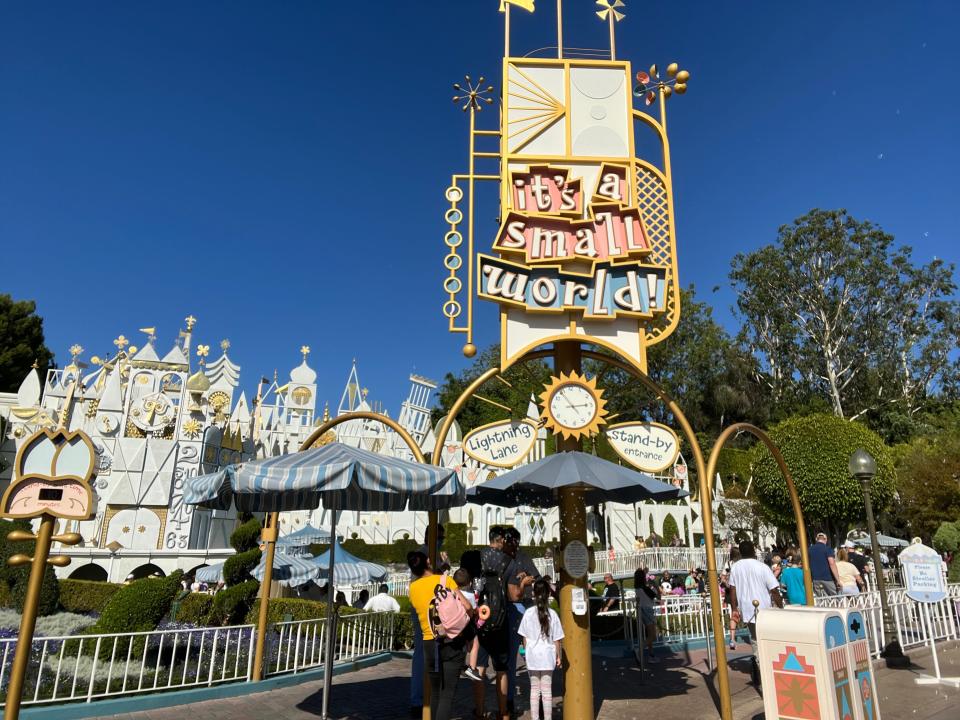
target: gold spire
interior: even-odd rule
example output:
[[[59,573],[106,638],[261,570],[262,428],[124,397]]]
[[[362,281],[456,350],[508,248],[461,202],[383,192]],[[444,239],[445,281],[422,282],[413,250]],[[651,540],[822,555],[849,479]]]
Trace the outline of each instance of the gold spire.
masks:
[[[78,344],[74,344],[69,348],[69,352],[71,356],[71,363],[75,364],[77,356],[78,356],[85,350],[82,346]]]
[[[199,362],[201,366],[204,365],[204,360],[209,353],[210,347],[208,345],[198,344],[196,350],[196,355],[200,358]]]
[[[191,314],[186,317],[185,320],[187,331],[190,332],[196,323],[197,319]]]
[[[31,367],[34,369],[39,369],[38,357],[37,359],[36,357]]]
[[[307,345],[302,345],[300,349],[300,351],[303,356],[304,363],[305,361],[306,363],[306,357],[310,354],[311,350],[309,346]]]
[[[326,422],[331,419],[329,409],[329,403],[325,402],[323,416],[321,421]]]
[[[122,352],[127,345],[129,345],[129,341],[125,337],[122,333],[112,343]]]
[[[220,345],[221,350],[225,354],[227,350],[231,347],[230,339],[226,339],[221,340]]]
[[[146,327],[144,328],[140,328],[139,331],[145,333],[148,337],[148,342],[154,342],[156,338],[156,327]]]

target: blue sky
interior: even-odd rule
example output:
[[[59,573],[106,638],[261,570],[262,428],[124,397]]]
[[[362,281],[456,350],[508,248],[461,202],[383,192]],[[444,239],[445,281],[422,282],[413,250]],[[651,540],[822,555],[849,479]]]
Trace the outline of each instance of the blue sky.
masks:
[[[63,365],[68,345],[79,341],[89,353],[106,353],[118,332],[140,341],[138,328],[155,325],[164,351],[190,312],[198,318],[197,339],[214,345],[227,336],[248,388],[278,367],[281,377],[298,362],[300,344],[310,344],[321,396],[336,406],[353,357],[370,392],[395,414],[412,370],[436,378],[463,365],[461,336],[450,336],[442,317],[443,189],[466,162],[466,117],[450,103],[452,81],[483,73],[497,86],[503,37],[497,0],[447,2],[9,2],[0,7],[0,234],[4,263],[0,292],[37,300],[50,345]],[[960,6],[950,2],[673,3],[627,1],[627,18],[617,27],[617,54],[643,68],[676,60],[692,74],[687,95],[671,100],[670,120],[682,283],[694,283],[727,325],[734,300],[726,276],[732,255],[773,241],[777,227],[814,207],[846,207],[855,217],[873,220],[915,249],[916,260],[957,259],[960,151],[957,94],[949,88],[960,72],[956,40]],[[565,42],[579,47],[606,47],[606,31],[589,0],[565,0]],[[514,11],[513,47],[523,52],[554,43],[554,2],[538,0],[535,15]],[[495,341],[494,307],[482,302],[477,343]],[[478,224],[478,238],[494,235],[493,213]]]

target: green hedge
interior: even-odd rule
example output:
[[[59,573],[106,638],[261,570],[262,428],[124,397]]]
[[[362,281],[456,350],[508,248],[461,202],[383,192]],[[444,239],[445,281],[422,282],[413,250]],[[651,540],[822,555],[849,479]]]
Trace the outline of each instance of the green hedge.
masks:
[[[297,598],[276,598],[270,600],[268,608],[268,623],[275,623],[285,621],[285,615],[289,615],[292,620],[297,621],[326,618],[326,604],[321,602]],[[258,597],[252,604],[244,622],[250,624],[257,624],[260,601]],[[345,605],[339,609],[340,616],[356,614],[362,611]]]
[[[252,579],[251,571],[259,564],[262,553],[257,546],[252,549],[239,553],[228,558],[224,563],[223,574],[224,580],[227,586],[232,586],[239,585]]]
[[[228,625],[239,624],[248,613],[253,603],[259,589],[260,583],[254,579],[222,590],[215,595],[208,617],[208,623],[212,625]]]
[[[174,619],[179,622],[201,626],[206,625],[214,602],[214,596],[203,593],[190,593],[187,597],[180,601]]]
[[[33,555],[35,544],[33,540],[13,542],[6,539],[10,531],[19,530],[32,532],[30,521],[22,520],[0,520],[0,585],[4,585],[6,602],[18,612],[22,614],[31,565],[11,566],[6,563],[10,557],[17,554]],[[60,609],[58,581],[53,567],[48,565],[45,570],[38,606],[38,615],[43,616],[55,613]]]
[[[104,582],[64,579],[60,581],[60,603],[64,610],[76,613],[101,613],[114,595],[121,589],[122,585]]]
[[[419,548],[423,543],[413,539],[399,540],[389,544],[369,544],[359,539],[348,539],[341,544],[343,548],[358,558],[383,565],[393,563],[405,565],[407,561],[407,553]],[[480,549],[486,545],[467,546],[465,526],[458,524],[449,524],[444,549],[448,554],[455,570],[459,559],[463,552],[470,549]],[[523,546],[521,550],[531,558],[542,558],[548,548],[544,546]],[[310,553],[316,556],[327,551],[329,545],[314,544],[309,547]],[[464,528],[462,539],[458,528]]]
[[[245,552],[252,549],[259,547],[262,529],[262,525],[258,520],[254,518],[242,524],[233,531],[230,538],[230,545],[239,553]]]

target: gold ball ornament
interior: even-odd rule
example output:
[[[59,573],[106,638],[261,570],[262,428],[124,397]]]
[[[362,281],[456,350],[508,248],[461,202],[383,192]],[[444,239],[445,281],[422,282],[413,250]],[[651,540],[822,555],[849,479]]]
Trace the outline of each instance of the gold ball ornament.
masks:
[[[471,343],[468,343],[463,346],[462,351],[463,355],[468,358],[471,358],[475,356],[477,352],[477,348],[475,344]]]
[[[690,73],[685,70],[677,72],[676,79],[678,83],[687,83],[690,77]]]
[[[686,84],[682,83],[677,83],[674,87],[674,91],[679,95],[685,94],[687,88]]]
[[[677,73],[679,67],[677,63],[672,63],[667,66],[666,71],[669,77],[674,77]]]
[[[667,98],[671,96],[673,91],[672,87],[668,86],[667,85],[664,89],[664,94]]]

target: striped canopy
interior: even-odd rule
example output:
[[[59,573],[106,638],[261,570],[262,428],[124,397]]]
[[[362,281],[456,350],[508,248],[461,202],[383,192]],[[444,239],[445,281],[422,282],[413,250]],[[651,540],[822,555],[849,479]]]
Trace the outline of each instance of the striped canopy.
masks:
[[[327,543],[330,539],[330,533],[325,530],[319,529],[308,523],[307,525],[278,539],[278,545],[301,546],[308,546],[312,544]]]
[[[313,556],[309,555],[294,556],[290,555],[277,554],[274,559],[272,580],[287,586],[297,587],[308,583],[316,579],[320,573],[320,568]],[[262,581],[265,573],[266,555],[261,556],[260,563],[250,572],[257,580]]]
[[[344,549],[337,542],[334,555],[334,585],[344,585],[366,583],[385,579],[388,572],[385,567],[356,557]],[[314,561],[320,570],[320,577],[325,578],[329,577],[329,563],[330,551],[328,550],[316,557]]]
[[[465,489],[454,470],[389,457],[339,443],[332,443],[323,447],[266,459],[230,465],[214,473],[191,478],[185,483],[184,498],[187,503],[225,511],[234,503],[239,510],[251,512],[304,510],[316,508],[322,503],[326,509],[371,511],[434,510],[463,505],[466,501]]]
[[[195,574],[195,580],[202,583],[215,584],[223,580],[224,561],[216,564],[199,568]]]

